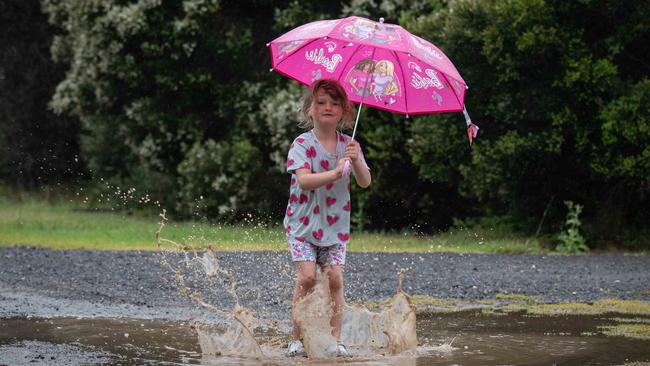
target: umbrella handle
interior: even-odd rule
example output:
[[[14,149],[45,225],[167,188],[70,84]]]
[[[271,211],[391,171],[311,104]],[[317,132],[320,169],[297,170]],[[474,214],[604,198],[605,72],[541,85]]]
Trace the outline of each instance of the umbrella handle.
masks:
[[[348,160],[346,160],[343,169],[343,173],[342,171],[343,177],[349,176],[351,168],[350,161]]]

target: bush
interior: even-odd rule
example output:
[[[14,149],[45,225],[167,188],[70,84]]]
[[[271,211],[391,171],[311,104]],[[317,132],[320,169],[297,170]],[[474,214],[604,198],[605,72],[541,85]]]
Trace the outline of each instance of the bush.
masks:
[[[580,253],[589,250],[585,240],[580,231],[581,222],[579,218],[580,213],[582,212],[583,206],[578,204],[575,204],[571,201],[566,201],[564,202],[568,209],[565,226],[566,226],[566,231],[560,233],[558,236],[560,243],[557,245],[556,250],[563,253],[574,254]]]
[[[263,165],[259,150],[247,140],[223,141],[218,142],[211,140],[196,143],[188,153],[185,160],[179,165],[180,184],[181,188],[177,207],[178,211],[184,214],[202,217],[217,217],[225,219],[232,219],[246,212],[255,212],[263,214],[268,212],[260,212],[260,207],[267,211],[271,195],[268,190],[262,189],[260,182],[268,170]]]

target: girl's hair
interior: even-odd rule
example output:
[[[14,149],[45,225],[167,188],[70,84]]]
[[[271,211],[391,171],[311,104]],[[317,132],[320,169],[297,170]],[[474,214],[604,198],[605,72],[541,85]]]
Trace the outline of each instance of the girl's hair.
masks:
[[[342,118],[338,125],[338,128],[352,128],[353,126],[355,115],[355,109],[353,104],[348,98],[343,88],[338,81],[331,79],[321,79],[314,82],[306,92],[303,99],[303,104],[299,112],[299,122],[298,126],[304,129],[308,129],[313,128],[313,121],[310,115],[310,111],[314,105],[317,93],[322,88],[332,99],[341,103],[343,111]]]
[[[392,63],[392,62],[385,60],[380,60],[382,61],[378,61],[375,65],[375,69],[377,69],[378,68],[380,64],[384,64],[386,67],[386,74],[390,76],[393,76],[394,74],[394,66]]]
[[[362,69],[366,66],[370,66],[372,70],[373,67],[374,69],[375,63],[373,60],[369,59],[364,59],[362,60],[356,64],[354,68],[357,70],[364,70]]]

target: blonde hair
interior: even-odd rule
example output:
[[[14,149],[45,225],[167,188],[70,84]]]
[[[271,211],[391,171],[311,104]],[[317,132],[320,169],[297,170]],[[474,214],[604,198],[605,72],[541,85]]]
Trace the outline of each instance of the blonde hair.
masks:
[[[379,60],[375,65],[375,70],[382,64],[386,66],[386,74],[390,76],[393,76],[394,74],[394,67],[393,63],[387,60]]]
[[[310,115],[310,113],[315,101],[317,92],[322,88],[332,99],[341,103],[343,111],[342,118],[338,125],[338,129],[348,128],[352,128],[355,117],[355,108],[352,102],[349,100],[345,91],[338,81],[331,79],[321,79],[314,82],[306,92],[303,98],[303,104],[299,112],[299,121],[298,125],[300,128],[307,129],[313,128],[313,121]]]

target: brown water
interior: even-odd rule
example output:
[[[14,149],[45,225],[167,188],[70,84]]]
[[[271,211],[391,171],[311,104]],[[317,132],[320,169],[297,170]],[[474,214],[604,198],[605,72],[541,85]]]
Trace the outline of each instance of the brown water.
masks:
[[[258,318],[250,305],[242,306],[238,292],[236,276],[221,264],[218,253],[209,245],[207,249],[199,248],[185,248],[175,242],[163,239],[160,235],[165,219],[163,211],[161,226],[156,237],[161,256],[161,265],[169,270],[170,278],[181,294],[200,306],[228,320],[224,330],[199,321],[191,324],[196,331],[203,356],[245,357],[249,359],[265,360],[282,358],[282,353],[276,349],[262,348],[262,343],[255,333],[259,326],[275,329],[272,323]],[[415,354],[418,344],[416,330],[416,310],[409,297],[402,289],[405,270],[401,270],[398,276],[398,284],[395,295],[382,305],[380,312],[373,312],[361,306],[345,307],[343,320],[342,339],[354,354],[373,360],[381,356],[404,354]],[[336,358],[337,340],[331,335],[332,329],[330,325],[334,305],[330,296],[328,276],[317,270],[316,284],[310,293],[295,303],[292,312],[292,320],[300,329],[304,346],[310,360],[332,360]],[[228,310],[220,301],[209,302],[215,291],[228,295],[234,302],[232,310]],[[174,253],[183,255],[169,255]]]
[[[621,364],[637,361],[650,361],[650,341],[603,336],[598,327],[614,324],[610,318],[590,316],[551,317],[533,317],[522,314],[484,314],[479,311],[470,311],[448,314],[417,315],[408,295],[400,289],[405,272],[401,271],[395,295],[376,313],[361,307],[346,307],[345,311],[342,337],[355,357],[337,362],[380,365],[513,364],[523,365],[574,364]],[[93,345],[116,355],[135,352],[140,361],[215,364],[261,364],[278,365],[307,362],[307,359],[287,359],[284,355],[289,336],[276,330],[267,320],[258,319],[247,304],[241,304],[238,293],[236,276],[221,265],[218,253],[211,248],[187,248],[160,237],[165,220],[163,211],[161,225],[156,237],[161,256],[161,264],[170,271],[172,281],[183,295],[199,305],[230,321],[221,327],[198,322],[189,324],[150,323],[152,328],[148,335],[168,329],[158,338],[149,338],[144,345],[127,342],[122,346]],[[317,283],[313,291],[295,304],[293,320],[300,328],[311,363],[319,363],[313,359],[323,359],[325,363],[333,363],[331,348],[336,344],[329,325],[332,307],[326,277],[319,273]],[[224,309],[222,305],[208,301],[210,290],[228,294],[234,304],[232,310]],[[177,332],[186,332],[182,341],[166,338],[175,326]],[[167,254],[183,252],[183,256],[173,256]],[[116,336],[121,331],[112,331]]]
[[[607,337],[599,334],[599,326],[614,324],[610,318],[599,316],[547,316],[533,317],[522,314],[486,315],[474,311],[449,314],[418,316],[417,331],[420,344],[415,353],[409,356],[380,356],[349,359],[346,363],[385,365],[485,365],[505,364],[528,365],[574,365],[578,364],[607,365],[637,362],[650,362],[650,340],[637,340],[620,337]],[[272,332],[255,335],[264,352],[265,360],[246,359],[228,356],[202,356],[196,332],[189,323],[124,319],[87,319],[65,318],[41,319],[13,318],[0,320],[0,364],[57,364],[56,360],[66,359],[76,363],[93,363],[88,354],[101,354],[103,358],[96,358],[96,363],[106,362],[125,364],[228,364],[252,365],[256,364],[279,365],[291,363],[316,363],[301,359],[287,359],[283,355],[289,336]],[[76,346],[73,350],[60,348],[62,344]]]

